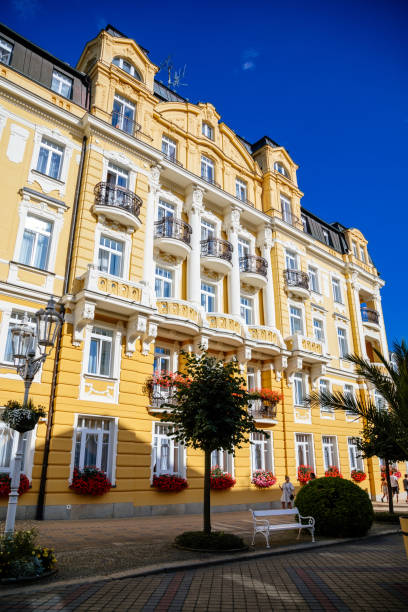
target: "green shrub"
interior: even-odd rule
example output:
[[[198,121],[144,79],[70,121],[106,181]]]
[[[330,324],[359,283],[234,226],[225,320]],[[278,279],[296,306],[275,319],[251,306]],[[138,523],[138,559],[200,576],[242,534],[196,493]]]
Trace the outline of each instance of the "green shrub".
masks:
[[[247,548],[244,542],[239,536],[222,532],[212,532],[209,535],[200,531],[193,531],[191,532],[185,532],[176,537],[175,542],[178,546],[191,549],[217,551],[241,549]]]
[[[398,512],[394,514],[390,514],[389,512],[382,511],[380,512],[375,512],[374,515],[374,521],[381,522],[385,522],[399,525],[400,524],[399,519],[400,515],[403,518],[408,518],[408,513]]]
[[[33,529],[25,531],[17,531],[12,534],[6,534],[0,537],[0,579],[38,576],[54,568],[56,560],[52,550],[35,545],[35,541],[38,533]]]
[[[350,481],[338,478],[319,478],[302,487],[296,497],[296,506],[302,516],[311,516],[315,518],[316,524],[316,534],[325,536],[340,537],[351,537],[365,535],[372,524],[374,516],[372,504],[366,492]]]

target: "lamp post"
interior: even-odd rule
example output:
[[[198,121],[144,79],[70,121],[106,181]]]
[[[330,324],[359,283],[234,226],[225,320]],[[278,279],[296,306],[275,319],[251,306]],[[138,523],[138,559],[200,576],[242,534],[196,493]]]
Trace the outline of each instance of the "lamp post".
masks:
[[[17,368],[17,373],[23,378],[25,389],[22,411],[27,410],[30,387],[36,374],[53,349],[55,342],[63,323],[63,316],[55,309],[55,301],[51,297],[45,309],[41,309],[35,313],[35,330],[30,324],[26,313],[21,324],[11,327],[13,360]],[[26,428],[22,427],[17,430],[18,441],[11,481],[5,529],[5,533],[13,533],[14,531],[16,513],[18,501],[18,492],[20,481],[23,444],[23,433],[34,428],[35,424],[29,423]]]

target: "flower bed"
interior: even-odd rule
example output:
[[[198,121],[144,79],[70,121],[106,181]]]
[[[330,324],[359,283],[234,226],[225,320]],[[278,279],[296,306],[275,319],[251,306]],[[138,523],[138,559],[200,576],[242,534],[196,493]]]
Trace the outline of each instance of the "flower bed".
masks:
[[[343,477],[339,470],[337,466],[329,466],[329,469],[325,471],[325,477],[332,477],[343,478]]]
[[[56,560],[52,549],[39,546],[35,544],[37,534],[35,530],[30,530],[26,531],[17,531],[12,534],[7,534],[0,537],[0,581],[15,580],[40,577],[47,575],[55,568]]]
[[[218,490],[223,490],[231,488],[236,484],[236,480],[232,476],[232,475],[226,472],[223,472],[219,466],[214,466],[211,470],[210,479],[210,483],[211,489]]]
[[[301,465],[298,468],[298,473],[297,480],[302,484],[308,483],[310,479],[310,475],[313,471],[313,469],[311,466]]]
[[[352,470],[351,473],[351,478],[356,482],[361,482],[365,480],[367,476],[366,475],[364,471],[358,470]]]
[[[277,479],[271,472],[261,470],[257,470],[253,473],[251,482],[258,488],[263,489],[268,488],[272,486],[276,483]]]
[[[72,482],[69,488],[73,490],[76,493],[82,495],[87,495],[98,496],[108,492],[112,485],[106,474],[102,471],[95,467],[86,467],[82,470],[74,469]]]
[[[11,479],[9,474],[2,473],[0,476],[0,497],[6,497],[10,494],[11,488]],[[25,474],[20,474],[20,484],[18,490],[18,494],[21,495],[26,492],[30,488],[30,484],[29,480]]]
[[[178,492],[183,490],[188,487],[188,483],[186,479],[174,475],[164,474],[159,476],[154,476],[152,486],[160,491],[165,492]]]

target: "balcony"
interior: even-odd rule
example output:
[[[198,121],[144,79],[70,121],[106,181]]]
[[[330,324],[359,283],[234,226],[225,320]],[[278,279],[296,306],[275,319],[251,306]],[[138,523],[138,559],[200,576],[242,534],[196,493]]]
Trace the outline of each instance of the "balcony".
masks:
[[[182,168],[183,168],[183,164],[176,159],[175,155],[170,155],[163,152],[162,153],[165,159],[178,166]]]
[[[163,413],[169,411],[171,411],[171,407],[163,405],[166,403],[174,404],[175,399],[172,395],[173,388],[169,393],[169,388],[160,387],[159,385],[154,387],[153,392],[150,398],[150,403],[148,409],[149,412],[156,413]]]
[[[276,329],[266,326],[259,326],[249,325],[247,328],[247,332],[250,340],[256,343],[256,350],[269,355],[276,355],[281,353],[282,341],[279,333]]]
[[[308,274],[299,270],[291,269],[287,269],[284,271],[285,279],[286,289],[288,293],[293,295],[302,299],[306,299],[310,297],[309,282],[309,278]]]
[[[231,262],[233,249],[232,245],[227,241],[216,238],[210,238],[201,241],[201,260],[205,267],[215,272],[225,275],[231,270],[232,266]]]
[[[267,402],[261,399],[250,400],[252,401],[248,405],[248,410],[249,414],[253,417],[255,421],[265,423],[276,424],[277,422],[276,418],[277,414],[277,405],[268,404]]]
[[[161,315],[163,320],[160,323],[160,329],[166,329],[173,334],[183,334],[187,337],[197,335],[199,327],[201,326],[201,314],[197,306],[187,301],[174,298],[157,298],[156,305],[159,315]]]
[[[296,355],[302,357],[305,362],[310,364],[317,363],[326,363],[330,360],[325,355],[325,350],[322,342],[313,338],[309,338],[300,334],[294,334],[284,339],[288,349]]]
[[[216,187],[221,189],[221,185],[214,180],[214,178],[208,176],[202,175],[201,174],[201,179],[210,184]]]
[[[362,306],[360,310],[361,310],[361,317],[364,325],[373,329],[378,330],[379,328],[379,314],[376,310],[368,308],[369,307]]]
[[[172,217],[166,217],[154,223],[155,225],[154,232],[155,246],[169,254],[184,260],[190,251],[191,233],[192,231],[190,225],[182,220]]]
[[[123,187],[105,182],[100,182],[94,187],[95,201],[93,208],[93,212],[97,215],[103,216],[122,225],[136,229],[140,227],[141,223],[139,215],[142,204],[141,198],[129,190]]]
[[[254,255],[246,255],[239,259],[241,281],[260,289],[266,286],[267,282],[267,261],[262,257]]]
[[[221,313],[206,313],[206,323],[205,327],[207,327],[206,334],[211,335],[214,333],[214,338],[219,339],[224,343],[234,347],[241,346],[243,342],[241,322],[235,317],[233,315]]]
[[[133,118],[127,116],[123,114],[118,111],[113,111],[111,115],[112,119],[112,126],[132,136],[134,136],[137,132],[141,130],[141,125],[134,121]]]

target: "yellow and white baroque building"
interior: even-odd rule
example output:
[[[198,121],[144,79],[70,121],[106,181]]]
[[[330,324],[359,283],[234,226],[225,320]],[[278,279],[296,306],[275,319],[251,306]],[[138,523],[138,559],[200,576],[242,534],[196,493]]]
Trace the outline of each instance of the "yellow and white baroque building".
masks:
[[[41,479],[45,485],[45,518],[111,517],[194,512],[201,510],[203,454],[174,444],[169,425],[160,423],[161,389],[150,402],[142,387],[154,369],[177,370],[179,349],[198,351],[202,346],[221,359],[237,358],[251,388],[267,387],[283,394],[276,410],[263,410],[259,402],[250,407],[260,428],[270,432],[269,440],[258,434],[232,457],[220,450],[213,460],[237,478],[234,489],[212,493],[212,505],[218,510],[265,507],[280,501],[279,487],[258,491],[250,482],[256,468],[272,470],[281,484],[287,473],[296,484],[298,464],[309,463],[320,477],[329,465],[337,465],[347,479],[352,469],[364,469],[368,477],[361,485],[373,499],[380,495],[380,461],[359,459],[355,443],[362,424],[349,415],[305,407],[302,400],[312,389],[327,388],[358,394],[372,393],[341,356],[351,351],[375,361],[373,346],[388,355],[380,292],[383,283],[367,252],[367,241],[359,230],[327,223],[301,207],[302,193],[297,184],[297,166],[285,149],[266,136],[253,145],[236,135],[221,119],[211,103],[192,104],[154,79],[159,68],[150,61],[147,50],[109,26],[86,45],[75,70],[7,28],[0,26],[0,163],[2,179],[2,221],[0,230],[0,406],[12,398],[23,399],[23,384],[11,360],[10,327],[45,305],[52,294],[66,310],[59,351],[54,350],[33,382],[30,397],[47,408],[51,452],[44,458],[47,418],[26,438],[23,469],[33,485],[19,502],[20,517],[35,517]],[[114,487],[101,498],[81,498],[68,489],[74,468],[92,464],[106,470]],[[179,493],[160,493],[151,487],[153,474],[176,473],[188,479],[189,488]],[[0,472],[11,471],[16,443],[11,431],[1,426]]]

